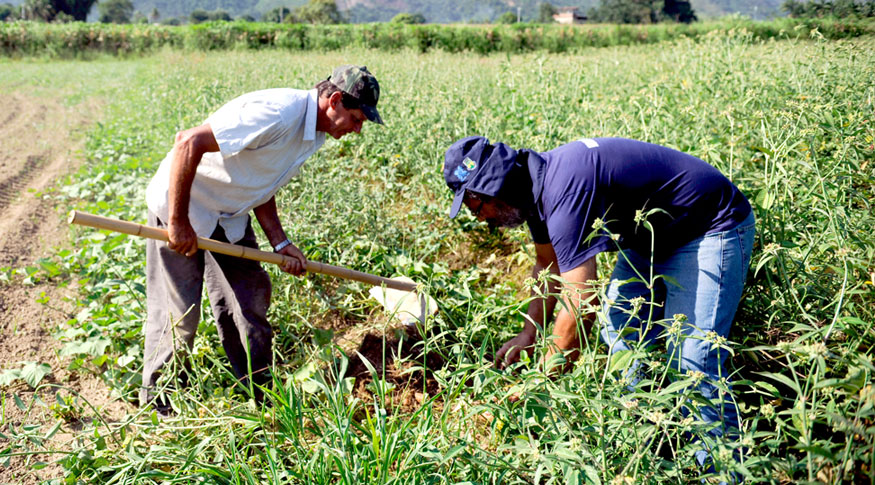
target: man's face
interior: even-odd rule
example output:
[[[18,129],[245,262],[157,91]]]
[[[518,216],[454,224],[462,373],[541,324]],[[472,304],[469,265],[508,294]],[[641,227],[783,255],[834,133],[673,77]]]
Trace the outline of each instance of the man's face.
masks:
[[[471,212],[478,220],[487,222],[491,228],[500,227],[512,228],[521,225],[526,219],[525,215],[521,209],[512,206],[497,198],[493,198],[488,201],[485,201],[471,197],[466,197],[464,202]]]
[[[329,99],[329,105],[325,112],[328,123],[325,132],[337,139],[338,139],[351,132],[360,133],[363,123],[368,119],[361,109],[348,109],[343,106],[341,92],[335,92]]]

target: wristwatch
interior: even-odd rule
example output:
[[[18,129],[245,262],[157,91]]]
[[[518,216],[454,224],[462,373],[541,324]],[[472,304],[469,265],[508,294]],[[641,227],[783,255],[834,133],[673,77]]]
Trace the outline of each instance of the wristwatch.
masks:
[[[278,252],[290,245],[292,243],[288,240],[290,239],[286,239],[284,240],[273,247],[274,251],[274,252]]]

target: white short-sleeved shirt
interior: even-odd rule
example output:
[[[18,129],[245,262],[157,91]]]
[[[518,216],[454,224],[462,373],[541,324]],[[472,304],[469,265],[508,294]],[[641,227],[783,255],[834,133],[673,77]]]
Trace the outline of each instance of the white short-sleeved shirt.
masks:
[[[198,236],[209,237],[220,223],[229,241],[233,243],[243,238],[250,211],[266,202],[299,171],[304,162],[325,142],[325,132],[316,132],[317,102],[317,91],[280,88],[251,92],[228,102],[205,120],[210,126],[220,148],[220,152],[209,152],[203,155],[192,184],[189,209],[189,219]],[[146,192],[147,207],[163,221],[168,221],[168,186],[173,153],[172,149],[161,163]]]

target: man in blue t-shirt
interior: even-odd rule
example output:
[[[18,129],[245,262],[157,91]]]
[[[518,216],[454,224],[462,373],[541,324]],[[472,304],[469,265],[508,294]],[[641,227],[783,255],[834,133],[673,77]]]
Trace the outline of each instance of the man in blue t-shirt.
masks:
[[[444,176],[455,197],[449,216],[455,217],[463,204],[480,220],[498,227],[512,227],[527,222],[535,244],[536,262],[531,276],[537,277],[544,269],[562,277],[565,302],[557,316],[543,362],[548,363],[555,352],[565,352],[572,360],[586,339],[596,315],[586,310],[586,303],[596,297],[590,282],[597,279],[595,255],[604,251],[620,251],[599,317],[602,324],[601,336],[613,353],[651,343],[659,335],[669,335],[667,346],[674,368],[702,377],[699,389],[708,399],[720,399],[713,383],[727,376],[721,369],[726,356],[725,344],[744,284],[754,236],[754,220],[751,207],[744,195],[718,170],[696,157],[662,146],[620,138],[584,138],[543,153],[525,149],[515,150],[502,143],[491,144],[486,138],[476,136],[458,140],[445,153]],[[547,296],[530,304],[524,330],[498,350],[495,363],[502,367],[517,361],[521,350],[532,351],[538,330],[547,328],[557,301],[558,285],[553,278],[543,293]],[[737,409],[730,398],[722,409],[702,408],[702,418],[707,422],[723,422],[726,428],[738,428]],[[585,331],[579,334],[575,313],[580,315]],[[637,372],[630,370],[631,385],[637,382]]]

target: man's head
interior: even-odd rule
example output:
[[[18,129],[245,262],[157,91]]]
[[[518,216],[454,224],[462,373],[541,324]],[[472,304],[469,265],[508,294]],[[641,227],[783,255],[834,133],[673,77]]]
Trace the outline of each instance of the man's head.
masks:
[[[360,131],[365,120],[384,124],[376,108],[379,97],[380,89],[376,78],[363,66],[344,65],[336,68],[330,77],[316,85],[319,98],[319,111],[317,117],[317,130],[325,132],[335,138],[340,138],[348,133]]]
[[[514,227],[523,223],[531,203],[530,179],[518,160],[518,152],[503,143],[490,144],[488,138],[477,136],[472,136],[457,141],[445,152],[444,175],[448,187],[456,194],[450,210],[450,217],[455,217],[463,204],[467,206],[473,215],[479,219],[487,221],[491,226],[504,227]]]

